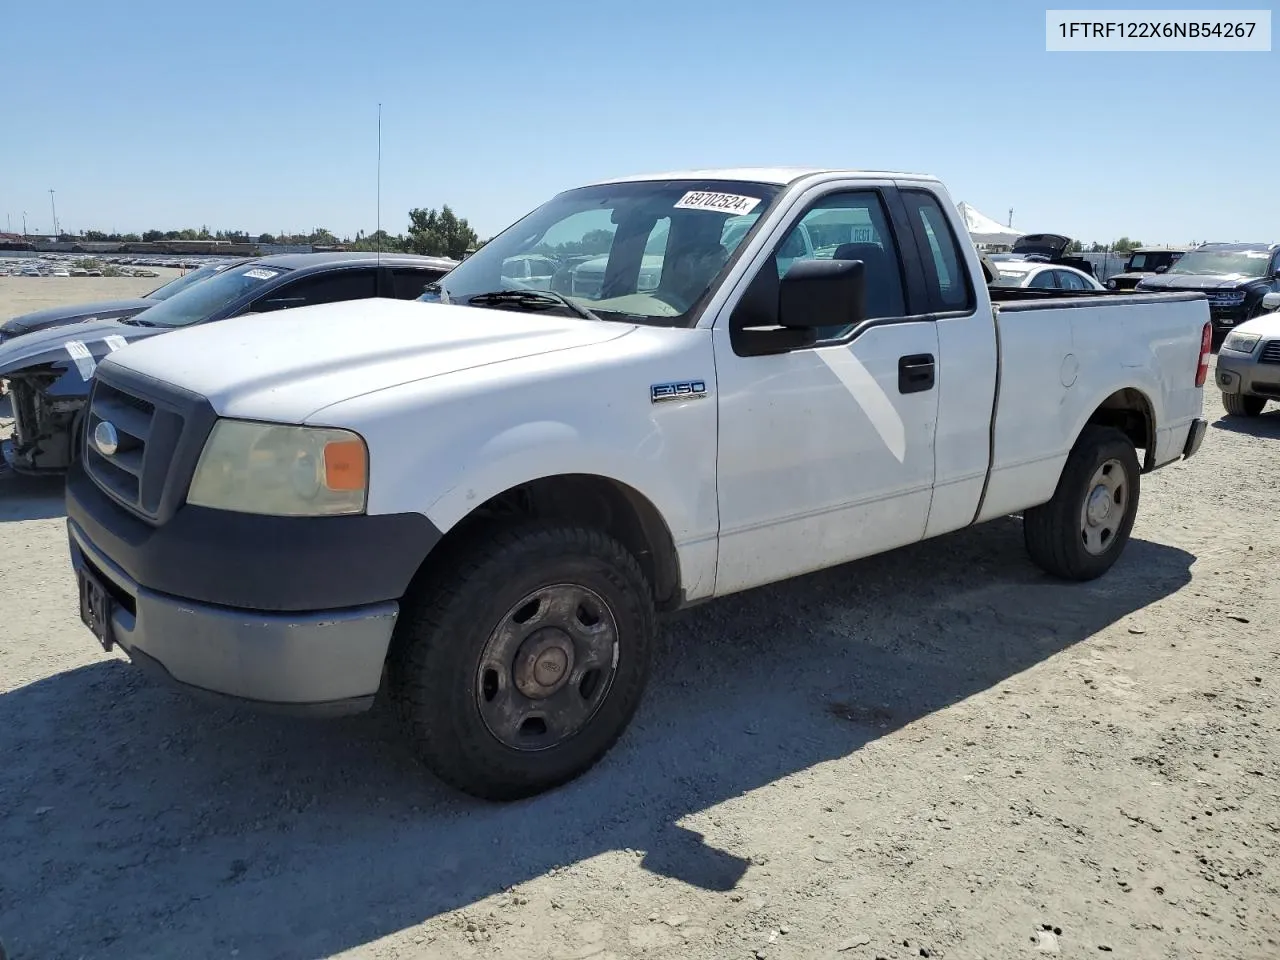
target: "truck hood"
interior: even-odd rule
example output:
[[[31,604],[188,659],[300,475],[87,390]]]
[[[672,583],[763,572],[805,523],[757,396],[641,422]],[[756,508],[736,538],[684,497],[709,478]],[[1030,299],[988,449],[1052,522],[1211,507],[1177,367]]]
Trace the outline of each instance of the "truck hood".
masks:
[[[1253,283],[1258,282],[1259,278],[1247,277],[1239,275],[1160,274],[1144,276],[1141,282],[1142,289],[1153,290],[1194,291],[1244,288]]]
[[[87,320],[97,319],[101,320],[131,316],[155,305],[155,301],[141,298],[132,299],[90,302],[45,309],[13,317],[0,325],[0,342],[41,329]]]
[[[28,368],[53,363],[69,364],[75,360],[72,351],[81,356],[82,375],[87,379],[96,361],[130,342],[169,332],[165,329],[142,327],[122,323],[116,320],[93,319],[43,328],[0,342],[0,377]],[[94,362],[85,367],[85,358],[77,343],[85,349]]]
[[[300,423],[327,406],[375,391],[477,367],[610,341],[635,330],[633,325],[605,321],[597,322],[550,314],[389,299],[370,299],[298,308],[235,318],[181,330],[134,345],[104,361],[104,369],[117,365],[205,396],[219,415]]]

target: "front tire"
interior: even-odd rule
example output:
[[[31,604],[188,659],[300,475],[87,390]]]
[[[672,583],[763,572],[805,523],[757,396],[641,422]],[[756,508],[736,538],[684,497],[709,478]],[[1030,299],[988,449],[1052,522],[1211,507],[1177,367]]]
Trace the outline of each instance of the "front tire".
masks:
[[[411,590],[396,630],[387,680],[418,755],[440,779],[469,794],[488,800],[513,800],[544,792],[579,776],[601,759],[623,733],[639,704],[648,678],[656,628],[652,590],[635,557],[614,539],[599,532],[570,526],[534,524],[485,532],[438,563]]]
[[[1222,393],[1222,399],[1223,405],[1228,415],[1234,416],[1257,417],[1262,413],[1266,403],[1265,397],[1239,393]]]
[[[1129,540],[1139,501],[1141,472],[1132,440],[1115,428],[1093,425],[1087,426],[1069,455],[1052,500],[1024,512],[1024,540],[1031,559],[1049,574],[1068,580],[1085,581],[1100,577],[1115,563]]]

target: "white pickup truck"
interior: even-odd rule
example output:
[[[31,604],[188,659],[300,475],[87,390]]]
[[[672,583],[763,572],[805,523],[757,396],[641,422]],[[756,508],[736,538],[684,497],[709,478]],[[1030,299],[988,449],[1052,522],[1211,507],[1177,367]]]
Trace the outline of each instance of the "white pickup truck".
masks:
[[[430,302],[356,301],[221,322],[126,346],[98,366],[82,453],[68,480],[68,528],[83,620],[107,650],[120,645],[135,663],[186,687],[289,709],[336,713],[366,709],[385,691],[429,767],[458,788],[494,800],[526,796],[568,781],[594,765],[624,731],[646,687],[657,613],[825,568],[1021,511],[1030,558],[1054,576],[1083,580],[1103,575],[1125,548],[1138,506],[1141,475],[1196,452],[1203,438],[1202,397],[1209,356],[1209,307],[1203,295],[991,290],[946,189],[933,177],[852,171],[760,169],[692,172],[597,183],[555,195],[442,278]],[[504,262],[533,255],[569,265],[605,232],[608,267],[589,298],[523,286]],[[657,282],[637,283],[657,230],[666,233]],[[798,230],[813,238],[807,255],[778,266]],[[753,220],[725,240],[725,222]]]

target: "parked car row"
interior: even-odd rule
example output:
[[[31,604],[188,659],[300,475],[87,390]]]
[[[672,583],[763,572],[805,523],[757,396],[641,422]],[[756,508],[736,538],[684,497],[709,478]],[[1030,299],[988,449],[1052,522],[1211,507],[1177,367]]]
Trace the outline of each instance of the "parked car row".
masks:
[[[0,352],[49,336],[41,382],[25,384],[55,426],[23,425],[18,461],[67,468],[67,529],[82,622],[106,651],[121,647],[138,667],[185,688],[312,714],[358,713],[385,693],[421,757],[444,780],[477,796],[504,800],[546,791],[589,770],[622,735],[642,698],[655,644],[655,615],[1021,512],[1028,555],[1054,577],[1084,581],[1104,575],[1126,549],[1146,475],[1199,451],[1211,329],[1209,307],[1200,293],[1157,293],[1141,298],[1070,287],[1069,271],[1029,285],[1001,283],[1002,263],[978,256],[946,188],[933,177],[837,170],[751,169],[678,173],[588,184],[556,195],[457,265],[287,256],[229,268],[123,320],[91,321],[16,336]],[[1076,269],[1052,257],[1024,263],[1023,274]],[[76,403],[61,407],[59,382]]]
[[[13,437],[0,443],[0,465],[20,474],[63,473],[77,456],[85,418],[85,406],[94,372],[102,358],[129,344],[180,329],[251,314],[262,314],[293,307],[377,297],[413,300],[455,265],[456,261],[405,254],[327,253],[283,255],[214,262],[178,278],[139,299],[95,303],[37,312],[11,319],[0,327],[0,379],[6,380],[14,415]]]

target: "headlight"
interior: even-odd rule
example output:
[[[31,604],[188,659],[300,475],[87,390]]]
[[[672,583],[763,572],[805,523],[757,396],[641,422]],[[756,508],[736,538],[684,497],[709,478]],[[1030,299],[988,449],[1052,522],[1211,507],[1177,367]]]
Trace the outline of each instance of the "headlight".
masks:
[[[1245,353],[1251,353],[1256,347],[1260,339],[1260,335],[1232,332],[1223,340],[1222,349]]]
[[[368,459],[365,441],[355,433],[339,429],[306,427],[221,419],[215,425],[203,449],[186,499],[189,504],[237,512],[281,516],[317,516],[362,513],[367,503]]]

